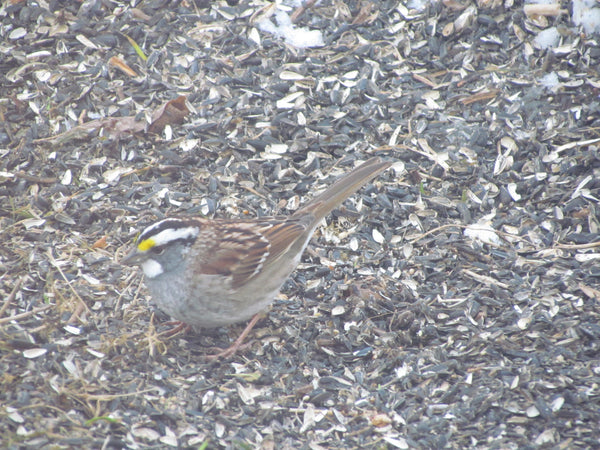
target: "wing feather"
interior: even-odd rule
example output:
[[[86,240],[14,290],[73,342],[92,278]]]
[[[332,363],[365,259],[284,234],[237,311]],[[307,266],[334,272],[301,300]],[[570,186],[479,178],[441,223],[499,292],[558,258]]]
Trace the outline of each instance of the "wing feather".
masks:
[[[276,263],[306,230],[306,226],[301,220],[283,220],[270,218],[264,221],[254,222],[224,221],[215,222],[214,235],[211,239],[212,245],[208,247],[204,259],[194,272],[198,273],[230,276],[233,289],[239,288],[261,273],[264,267]]]

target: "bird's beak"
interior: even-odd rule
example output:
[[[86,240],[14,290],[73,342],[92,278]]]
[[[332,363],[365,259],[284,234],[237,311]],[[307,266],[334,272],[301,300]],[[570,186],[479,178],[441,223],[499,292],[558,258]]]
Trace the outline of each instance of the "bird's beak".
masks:
[[[121,264],[130,265],[139,265],[143,262],[144,258],[144,255],[134,248],[132,251],[121,259]]]

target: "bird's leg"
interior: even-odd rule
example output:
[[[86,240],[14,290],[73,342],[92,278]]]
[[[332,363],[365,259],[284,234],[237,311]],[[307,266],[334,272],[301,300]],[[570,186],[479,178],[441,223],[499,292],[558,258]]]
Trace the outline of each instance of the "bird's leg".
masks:
[[[191,327],[187,324],[183,322],[179,321],[173,321],[164,323],[167,325],[173,325],[173,328],[163,331],[158,335],[162,337],[167,337],[171,338],[180,333],[184,333],[190,330]]]
[[[229,348],[223,350],[218,353],[213,355],[209,355],[205,356],[208,360],[213,360],[223,358],[227,358],[234,355],[239,349],[245,347],[241,345],[245,339],[256,324],[258,320],[265,316],[262,312],[254,315],[248,324],[239,336]]]

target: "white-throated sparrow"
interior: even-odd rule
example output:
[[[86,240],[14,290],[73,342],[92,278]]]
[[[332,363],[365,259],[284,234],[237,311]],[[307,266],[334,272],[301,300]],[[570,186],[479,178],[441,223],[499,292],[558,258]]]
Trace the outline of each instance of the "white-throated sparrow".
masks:
[[[256,321],[256,314],[265,309],[274,299],[282,285],[300,261],[301,255],[319,222],[332,210],[391,164],[376,157],[370,159],[337,181],[317,197],[288,217],[266,217],[254,219],[207,219],[199,217],[178,217],[163,219],[149,226],[139,235],[135,248],[123,259],[123,263],[142,267],[151,296],[161,310],[178,320],[192,326],[213,327],[228,325],[255,317],[233,347],[238,346]]]

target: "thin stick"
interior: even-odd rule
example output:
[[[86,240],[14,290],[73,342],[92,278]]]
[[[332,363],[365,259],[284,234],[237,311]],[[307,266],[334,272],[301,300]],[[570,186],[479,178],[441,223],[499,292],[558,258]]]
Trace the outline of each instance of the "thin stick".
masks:
[[[0,325],[6,323],[16,320],[19,320],[44,311],[53,307],[55,305],[43,305],[45,306],[38,307],[26,312],[1,319],[0,320]]]
[[[313,6],[316,2],[316,0],[307,0],[304,4],[300,6],[291,14],[290,19],[292,23],[295,23],[299,18],[305,11]]]
[[[14,299],[22,283],[22,277],[20,277],[15,284],[10,294],[5,301],[1,309],[0,310],[0,317],[4,314],[6,310]]]

